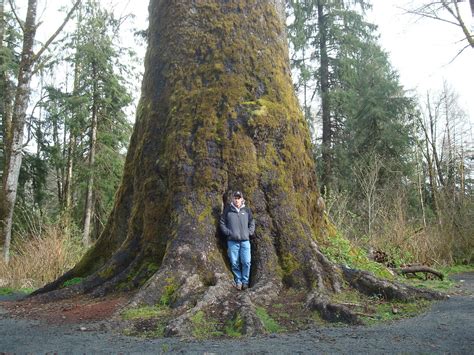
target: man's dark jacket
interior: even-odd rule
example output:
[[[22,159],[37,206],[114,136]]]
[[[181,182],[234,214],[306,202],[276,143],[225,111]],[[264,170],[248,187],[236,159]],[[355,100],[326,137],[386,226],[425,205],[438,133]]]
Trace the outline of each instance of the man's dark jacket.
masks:
[[[249,208],[244,206],[238,211],[236,207],[232,204],[226,207],[220,219],[220,228],[222,232],[227,238],[229,240],[238,241],[242,241],[249,240],[249,237],[254,234],[255,228],[255,221]]]

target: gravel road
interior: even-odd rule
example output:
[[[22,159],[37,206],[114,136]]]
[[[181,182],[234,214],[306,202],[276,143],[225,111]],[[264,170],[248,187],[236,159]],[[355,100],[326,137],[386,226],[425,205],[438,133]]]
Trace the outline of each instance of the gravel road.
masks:
[[[447,300],[435,303],[430,311],[413,318],[372,326],[327,327],[310,329],[291,334],[282,334],[234,340],[188,341],[167,338],[154,340],[146,340],[118,335],[112,332],[103,330],[89,330],[90,325],[50,325],[37,321],[21,319],[12,319],[1,306],[1,301],[8,297],[0,297],[0,353],[31,353],[86,354],[119,353],[124,354],[165,353],[218,354],[269,354],[282,353],[286,354],[337,353],[345,354],[364,353],[410,353],[474,354],[474,272],[457,275],[454,279],[461,280],[460,287],[463,295],[456,295]]]

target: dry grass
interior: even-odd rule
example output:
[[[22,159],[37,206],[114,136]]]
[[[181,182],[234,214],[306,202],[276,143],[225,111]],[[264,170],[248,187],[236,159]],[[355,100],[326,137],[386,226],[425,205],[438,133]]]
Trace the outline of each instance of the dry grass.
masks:
[[[457,202],[442,201],[438,219],[431,213],[424,227],[420,211],[409,212],[407,197],[403,191],[389,191],[380,196],[374,209],[373,229],[369,236],[368,231],[365,212],[365,206],[361,203],[355,206],[348,203],[348,198],[343,194],[335,196],[334,200],[328,203],[331,208],[329,212],[338,229],[351,239],[354,244],[367,250],[371,248],[381,250],[387,253],[397,266],[404,263],[420,263],[433,266],[463,264],[468,264],[474,262],[474,200],[466,198],[462,203]],[[357,212],[352,213],[350,209]]]
[[[43,225],[41,228],[41,234],[31,233],[28,235],[17,236],[12,246],[10,261],[8,265],[3,260],[0,260],[0,287],[7,287],[15,289],[28,288],[34,289],[54,280],[76,264],[85,251],[81,246],[79,240],[63,230],[59,225]]]

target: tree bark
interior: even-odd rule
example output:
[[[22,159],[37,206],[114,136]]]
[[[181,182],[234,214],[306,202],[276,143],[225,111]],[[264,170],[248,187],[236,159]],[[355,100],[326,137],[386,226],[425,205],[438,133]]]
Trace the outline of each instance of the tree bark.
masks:
[[[63,159],[61,149],[60,151],[61,144],[59,134],[60,128],[58,124],[58,119],[55,117],[52,122],[53,130],[53,141],[55,149],[55,153],[56,155],[54,160],[54,164],[56,176],[56,182],[58,202],[62,207],[62,202],[64,198],[63,193],[64,195],[64,164],[62,163]]]
[[[256,304],[270,303],[284,287],[297,289],[308,294],[307,306],[318,310],[329,319],[341,310],[325,296],[341,290],[345,273],[325,257],[318,248],[318,243],[326,238],[330,229],[322,210],[318,209],[318,191],[308,129],[293,92],[287,49],[283,0],[221,1],[172,1],[152,0],[149,7],[150,13],[149,41],[140,103],[124,170],[123,181],[117,193],[114,208],[102,235],[78,265],[57,280],[35,293],[39,299],[51,300],[83,293],[99,296],[119,290],[136,290],[128,306],[154,305],[165,299],[175,314],[166,327],[166,335],[189,335],[193,317],[199,312],[208,312],[224,300],[231,300],[224,308],[224,313],[229,320],[238,313],[242,318],[246,335],[263,331],[262,321],[255,315]],[[243,191],[257,221],[256,233],[252,242],[251,288],[239,294],[231,285],[232,278],[222,240],[216,228],[229,189]],[[75,277],[85,278],[78,284],[63,288],[64,282]],[[385,283],[385,289],[399,288],[394,283]],[[406,299],[416,297],[421,293],[415,289]]]
[[[72,191],[73,171],[75,156],[77,134],[75,125],[72,121],[68,126],[65,121],[65,126],[64,130],[66,136],[67,130],[69,134],[68,140],[66,158],[67,161],[64,185],[63,202],[63,207],[66,214],[66,220],[69,220],[72,204]],[[80,71],[80,62],[78,57],[78,53],[76,48],[74,63],[74,78],[72,94],[75,98],[78,94],[80,83],[79,77]],[[79,35],[79,29],[82,19],[82,8],[78,7],[78,16],[76,34],[77,38]],[[78,120],[74,113],[73,120]]]
[[[91,243],[91,223],[94,206],[94,170],[96,150],[97,133],[98,123],[98,100],[99,100],[97,88],[97,80],[94,80],[93,87],[93,97],[91,118],[90,139],[89,146],[88,167],[89,169],[88,174],[89,174],[86,191],[83,232],[83,245],[88,247]],[[98,73],[95,64],[93,64],[93,77],[97,78]]]
[[[2,117],[2,142],[1,142],[2,180],[3,181],[4,170],[8,144],[7,143],[10,130],[9,129],[11,120],[11,116],[9,113],[10,101],[10,87],[6,67],[3,56],[0,56],[0,88],[1,94],[0,109],[0,113]],[[5,28],[5,23],[4,0],[0,0],[0,51],[7,49],[3,47]],[[3,199],[4,197],[0,190],[0,196],[2,200],[0,200],[0,218],[3,214]],[[2,234],[0,237],[0,246],[3,248],[5,241]],[[0,220],[0,232],[2,229],[2,225]]]

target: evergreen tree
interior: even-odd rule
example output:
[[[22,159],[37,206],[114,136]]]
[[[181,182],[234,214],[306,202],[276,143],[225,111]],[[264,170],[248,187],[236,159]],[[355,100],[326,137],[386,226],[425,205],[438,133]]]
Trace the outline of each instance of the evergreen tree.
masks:
[[[123,54],[130,55],[128,48],[121,46],[117,38],[121,23],[113,14],[103,9],[97,1],[88,1],[80,7],[77,18],[77,29],[64,44],[65,60],[71,64],[74,75],[72,92],[65,92],[59,88],[49,87],[47,109],[51,127],[49,139],[51,145],[48,150],[52,168],[56,175],[58,200],[62,208],[71,212],[77,223],[84,221],[84,243],[89,244],[92,224],[95,220],[96,229],[92,234],[97,235],[101,230],[103,221],[110,210],[113,197],[120,181],[124,158],[131,129],[125,110],[130,104],[132,99],[127,81],[131,71],[130,64],[123,60]],[[62,141],[57,135],[61,130],[63,135]]]
[[[386,55],[377,43],[376,26],[365,20],[364,12],[370,5],[364,1],[347,2],[341,1],[317,1],[303,0],[290,2],[294,20],[289,30],[291,43],[295,52],[293,63],[297,71],[299,84],[304,87],[313,82],[317,82],[316,89],[320,99],[320,115],[322,119],[322,137],[316,155],[321,157],[320,171],[322,183],[326,188],[331,187],[337,190],[346,189],[352,185],[351,164],[375,155],[385,163],[381,173],[402,170],[405,174],[409,168],[407,155],[412,144],[410,122],[414,109],[413,99],[408,97],[399,83],[398,76],[391,66]],[[303,108],[308,113],[308,98],[303,94]],[[379,181],[388,181],[388,177]]]
[[[335,1],[319,0],[293,0],[288,3],[294,20],[289,27],[289,36],[294,49],[293,64],[301,74],[299,81],[302,82],[304,94],[304,110],[308,119],[309,108],[307,88],[310,80],[315,82],[314,91],[311,95],[311,100],[318,93],[320,101],[320,113],[322,124],[320,150],[320,166],[321,187],[323,191],[335,187],[336,182],[334,169],[335,159],[335,139],[339,133],[340,123],[333,100],[333,94],[338,85],[337,69],[339,65],[338,56],[347,51],[347,47],[353,46],[354,42],[363,41],[373,27],[373,26],[362,20],[362,15],[355,10],[359,8],[363,13],[369,6],[365,0],[351,1],[339,0]]]

